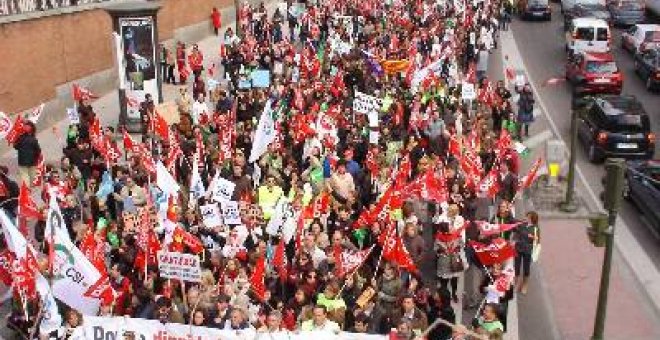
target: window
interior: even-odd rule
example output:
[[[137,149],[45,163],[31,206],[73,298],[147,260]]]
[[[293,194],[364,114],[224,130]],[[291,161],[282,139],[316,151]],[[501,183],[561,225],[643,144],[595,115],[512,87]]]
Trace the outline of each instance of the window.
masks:
[[[588,61],[585,68],[587,73],[608,74],[616,73],[618,70],[615,62],[611,61]]]
[[[576,31],[576,39],[583,40],[588,40],[590,41],[594,39],[594,28],[592,27],[578,27]]]
[[[644,41],[649,42],[660,42],[660,31],[648,31],[645,33],[645,37]]]
[[[609,33],[607,28],[604,28],[602,27],[597,29],[597,41],[607,41],[609,37]]]
[[[648,116],[636,115],[622,115],[613,117],[612,126],[612,132],[635,133],[644,133],[649,131],[649,127],[650,125],[649,121]]]

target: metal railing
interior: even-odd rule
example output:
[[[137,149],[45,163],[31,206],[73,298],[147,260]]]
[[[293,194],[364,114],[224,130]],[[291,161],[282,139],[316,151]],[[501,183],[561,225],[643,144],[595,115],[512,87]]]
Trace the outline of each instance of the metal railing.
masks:
[[[123,1],[121,0],[0,0],[0,16],[6,16],[33,12],[46,11],[60,8],[73,7],[88,4],[115,1]]]

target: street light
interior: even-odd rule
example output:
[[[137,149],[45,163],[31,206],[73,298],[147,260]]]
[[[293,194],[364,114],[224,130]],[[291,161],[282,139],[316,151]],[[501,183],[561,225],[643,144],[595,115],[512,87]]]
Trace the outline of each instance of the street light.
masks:
[[[574,195],[575,191],[575,182],[576,152],[578,128],[577,124],[578,110],[581,109],[581,102],[580,98],[573,98],[572,102],[570,148],[569,169],[568,171],[566,192],[564,201],[560,205],[560,210],[564,212],[571,213],[577,211],[578,207],[576,203]]]

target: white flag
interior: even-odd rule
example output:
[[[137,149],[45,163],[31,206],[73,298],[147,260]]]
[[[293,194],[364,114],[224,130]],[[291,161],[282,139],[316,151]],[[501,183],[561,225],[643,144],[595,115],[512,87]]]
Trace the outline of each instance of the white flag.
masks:
[[[59,312],[51,290],[46,279],[38,272],[35,278],[37,291],[41,298],[43,311],[43,318],[40,325],[40,334],[47,334],[55,330],[61,326],[62,322],[62,318]],[[28,247],[35,255],[36,253],[3,210],[0,210],[0,222],[3,227],[3,231],[7,246],[17,257],[17,259],[21,259],[25,258]]]
[[[190,187],[189,191],[190,193],[190,201],[189,205],[193,208],[196,204],[198,199],[202,198],[206,192],[199,170],[197,159],[199,156],[199,154],[196,154],[193,164]]]
[[[111,289],[109,280],[107,276],[102,276],[98,270],[70,239],[64,219],[54,196],[51,196],[46,222],[45,234],[47,239],[54,241],[53,286],[53,295],[69,306],[86,315],[97,315],[103,294],[107,289]]]
[[[271,110],[272,101],[268,100],[265,105],[264,111],[262,113],[255,135],[249,159],[249,163],[253,163],[259,159],[267,150],[268,145],[275,140],[275,132],[276,134],[274,123],[272,116],[272,108]]]
[[[157,181],[157,185],[162,191],[168,195],[176,196],[180,189],[179,185],[160,160],[156,166]]]
[[[27,118],[28,120],[35,124],[37,123],[44,109],[45,105],[44,103],[43,103],[38,106],[31,112],[30,113]]]

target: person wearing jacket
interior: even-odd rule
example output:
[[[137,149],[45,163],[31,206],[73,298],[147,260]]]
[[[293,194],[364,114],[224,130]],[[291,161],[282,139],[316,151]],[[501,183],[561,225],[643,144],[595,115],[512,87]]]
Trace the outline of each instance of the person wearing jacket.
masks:
[[[23,133],[19,137],[13,147],[17,150],[17,156],[19,176],[22,181],[29,185],[33,182],[36,177],[36,170],[40,155],[41,155],[41,150],[40,145],[36,137],[36,129],[34,123],[28,121],[24,121]]]
[[[540,240],[540,233],[538,223],[538,214],[533,211],[527,212],[527,223],[525,223],[513,230],[512,239],[515,243],[516,255],[514,263],[514,267],[516,276],[516,284],[518,291],[525,295],[527,292],[529,277],[531,269],[532,255],[534,247]]]
[[[215,6],[212,10],[212,12],[211,17],[215,35],[218,36],[219,34],[219,29],[220,29],[222,25],[221,14]]]
[[[523,134],[527,137],[529,136],[529,125],[534,121],[533,112],[535,100],[529,83],[522,88],[518,102],[518,114],[517,118],[518,124],[518,135],[522,140]]]

